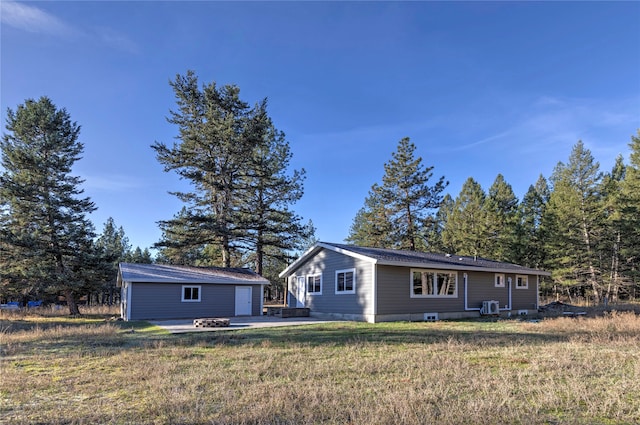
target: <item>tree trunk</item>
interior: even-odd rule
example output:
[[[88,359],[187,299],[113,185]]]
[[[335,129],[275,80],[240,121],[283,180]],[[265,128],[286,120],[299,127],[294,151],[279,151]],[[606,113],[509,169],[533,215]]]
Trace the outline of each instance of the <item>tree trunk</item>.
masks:
[[[621,240],[621,234],[618,230],[616,237],[616,241],[613,246],[611,279],[607,296],[609,300],[613,301],[617,301],[619,289],[619,248]]]
[[[79,308],[75,299],[75,297],[72,291],[68,289],[64,291],[64,295],[69,309],[69,314],[73,316],[77,316],[81,314],[80,313]]]
[[[259,231],[257,237],[256,249],[255,270],[258,275],[262,276],[263,272],[263,263],[264,249],[262,239],[262,233],[263,232]]]
[[[589,272],[589,281],[593,290],[594,302],[597,306],[600,302],[600,294],[594,264],[593,266],[592,249],[589,231],[585,216],[584,205],[582,211],[583,216],[582,223],[582,228],[587,257],[588,266]]]
[[[228,268],[231,267],[231,260],[229,244],[230,244],[228,235],[224,235],[222,238],[222,248],[223,262],[223,266]]]

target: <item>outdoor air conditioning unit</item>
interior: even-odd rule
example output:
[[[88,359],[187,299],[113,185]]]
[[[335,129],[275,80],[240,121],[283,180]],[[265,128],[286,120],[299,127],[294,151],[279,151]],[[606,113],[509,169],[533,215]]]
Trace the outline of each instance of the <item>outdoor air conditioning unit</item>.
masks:
[[[483,315],[498,315],[500,314],[500,310],[499,301],[491,300],[487,300],[489,301],[483,301],[483,304],[480,312],[482,316]]]

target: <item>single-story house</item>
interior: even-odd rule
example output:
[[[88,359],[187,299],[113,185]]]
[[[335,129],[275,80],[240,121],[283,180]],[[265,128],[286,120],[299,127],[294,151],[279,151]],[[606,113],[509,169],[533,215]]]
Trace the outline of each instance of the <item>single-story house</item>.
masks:
[[[175,319],[187,319],[210,317],[249,316],[262,315],[264,286],[270,284],[268,280],[248,269],[237,268],[199,267],[153,264],[141,264],[119,263],[117,286],[121,288],[121,316],[124,320]]]
[[[539,276],[550,276],[548,272],[512,264],[465,256],[362,247],[349,245],[319,242],[307,251],[283,271],[280,275],[287,282],[287,302],[290,307],[305,307],[310,309],[313,317],[331,317],[372,322],[411,320],[434,320],[452,318],[477,317],[481,314],[529,314],[538,310]]]

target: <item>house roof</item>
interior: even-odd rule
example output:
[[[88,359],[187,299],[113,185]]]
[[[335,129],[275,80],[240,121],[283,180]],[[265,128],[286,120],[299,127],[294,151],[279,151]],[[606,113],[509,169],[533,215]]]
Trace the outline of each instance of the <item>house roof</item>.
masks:
[[[266,285],[271,282],[249,269],[239,268],[201,267],[155,264],[142,264],[120,263],[118,277],[118,286],[122,281],[131,282],[164,283],[187,283],[210,284],[255,284]]]
[[[503,273],[517,273],[549,276],[551,273],[510,263],[500,262],[482,258],[449,254],[427,253],[421,252],[356,246],[352,245],[318,242],[281,273],[279,277],[284,277],[322,249],[326,249],[377,264],[396,266],[431,268],[454,270],[485,271]]]

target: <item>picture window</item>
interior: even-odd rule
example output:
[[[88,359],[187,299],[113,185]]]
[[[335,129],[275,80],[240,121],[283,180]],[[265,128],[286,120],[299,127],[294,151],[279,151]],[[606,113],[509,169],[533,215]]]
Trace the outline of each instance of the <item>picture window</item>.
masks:
[[[437,270],[433,270],[411,269],[411,298],[430,297],[457,297],[457,272]]]

